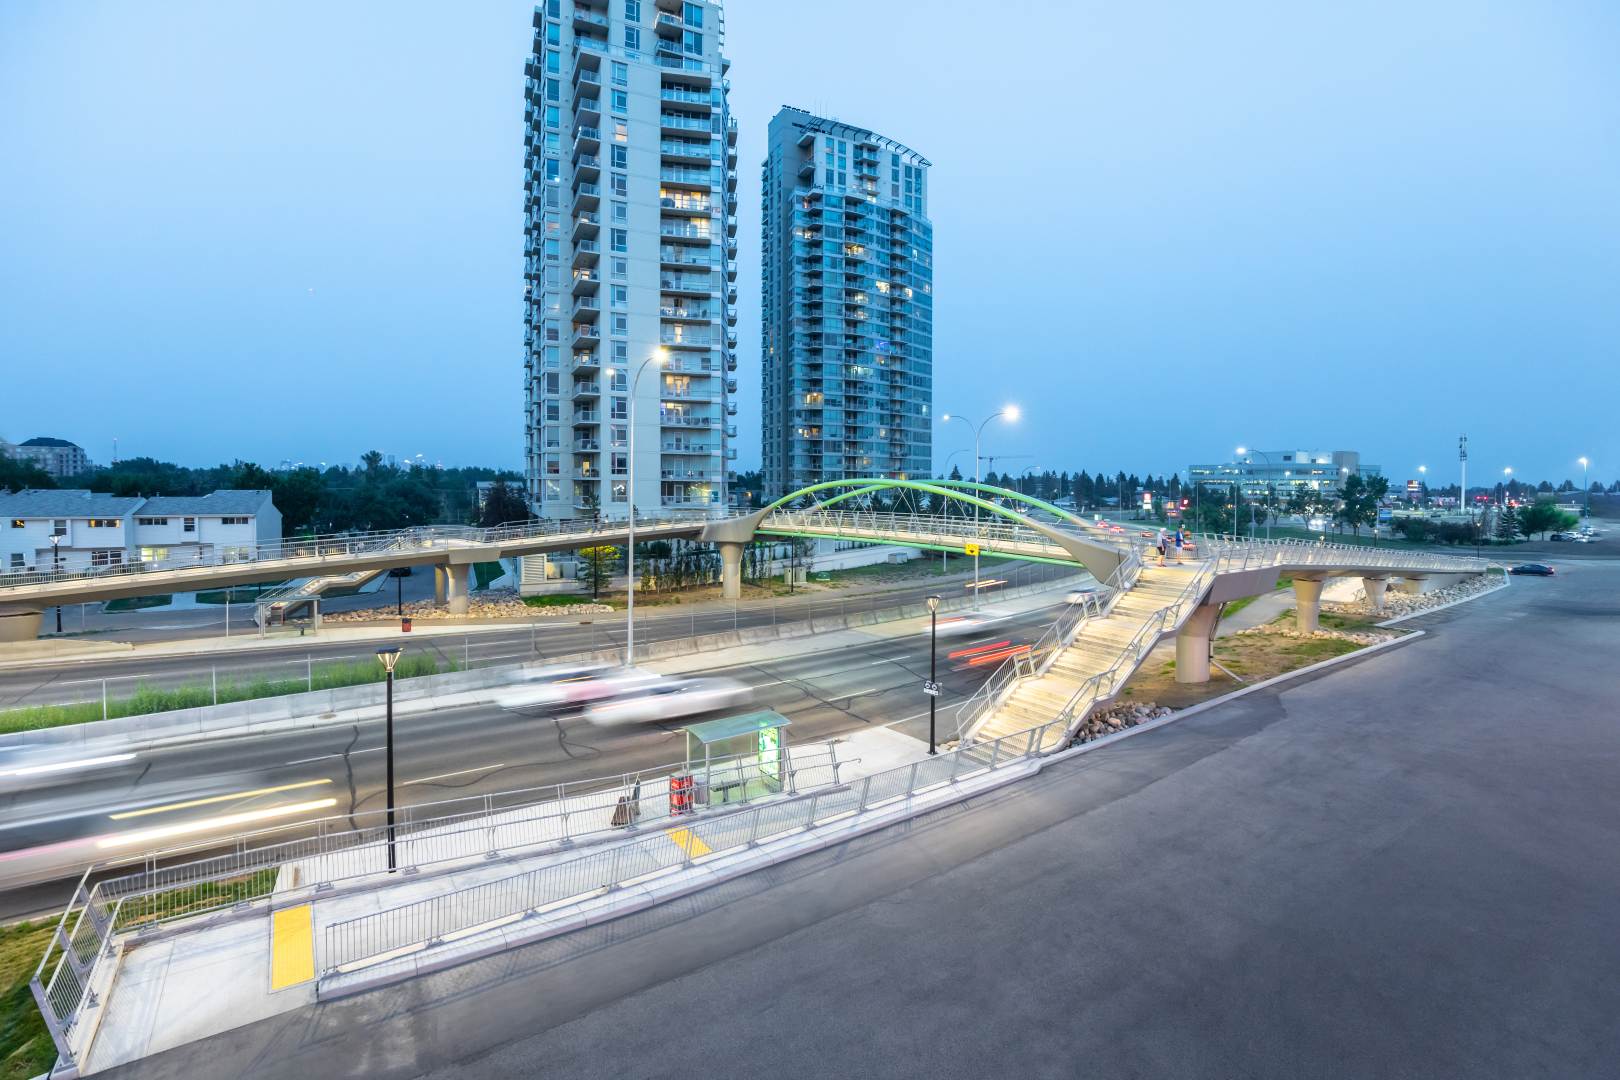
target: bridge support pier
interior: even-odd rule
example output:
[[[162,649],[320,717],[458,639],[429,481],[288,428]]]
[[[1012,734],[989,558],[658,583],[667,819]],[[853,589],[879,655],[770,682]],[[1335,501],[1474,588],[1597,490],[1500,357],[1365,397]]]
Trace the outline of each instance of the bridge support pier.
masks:
[[[1324,582],[1323,578],[1303,578],[1296,576],[1293,580],[1293,586],[1296,602],[1296,619],[1297,629],[1300,634],[1311,634],[1319,630],[1320,599]]]
[[[1210,678],[1210,654],[1211,636],[1223,604],[1204,604],[1192,612],[1179,631],[1176,638],[1175,678],[1178,683],[1195,684],[1208,682]]]
[[[43,618],[43,609],[0,609],[0,642],[22,642],[36,640],[40,635]]]
[[[445,567],[441,565],[435,565],[433,569],[434,573],[434,602],[436,606],[443,606],[447,601],[447,580]]]
[[[443,570],[446,579],[448,608],[449,614],[464,615],[468,613],[470,605],[470,596],[469,591],[471,566],[467,564],[452,564],[444,565]]]
[[[1470,575],[1463,574],[1439,573],[1435,574],[1422,574],[1404,575],[1402,581],[1397,584],[1397,591],[1409,594],[1425,594],[1449,587],[1457,584]]]
[[[1386,577],[1378,576],[1363,576],[1362,581],[1366,598],[1374,611],[1384,611],[1386,591],[1390,580]]]
[[[722,562],[722,598],[732,600],[739,599],[741,594],[743,544],[738,542],[721,542],[717,544]]]

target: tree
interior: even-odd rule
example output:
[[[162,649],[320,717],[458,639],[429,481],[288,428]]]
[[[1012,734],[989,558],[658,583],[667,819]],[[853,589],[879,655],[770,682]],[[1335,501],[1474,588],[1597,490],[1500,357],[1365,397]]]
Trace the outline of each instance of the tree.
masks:
[[[1510,505],[1503,505],[1498,513],[1495,528],[1495,538],[1498,543],[1512,543],[1518,538],[1520,531],[1515,508]]]
[[[301,529],[313,529],[322,496],[323,486],[321,474],[313,468],[298,468],[271,478],[272,502],[282,515],[284,536],[293,536]]]
[[[528,508],[521,494],[510,486],[503,480],[497,480],[489,490],[478,523],[485,527],[493,527],[508,523],[529,521],[530,516]]]
[[[1553,499],[1539,499],[1532,504],[1519,508],[1517,512],[1517,529],[1527,536],[1539,533],[1544,540],[1549,531],[1573,528],[1578,522],[1578,516],[1559,509]]]
[[[55,481],[37,463],[29,459],[13,459],[0,450],[0,488],[13,493],[27,488],[55,488]]]
[[[582,549],[578,553],[584,561],[585,575],[591,587],[593,599],[599,598],[601,586],[610,580],[622,552],[618,547],[610,545],[598,545]]]

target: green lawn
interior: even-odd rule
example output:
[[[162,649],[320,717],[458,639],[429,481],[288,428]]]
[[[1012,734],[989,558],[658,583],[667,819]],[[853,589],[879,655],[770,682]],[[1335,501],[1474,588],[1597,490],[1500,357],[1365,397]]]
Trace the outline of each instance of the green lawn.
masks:
[[[561,607],[574,604],[589,603],[606,603],[605,599],[593,601],[589,593],[570,594],[549,594],[525,597],[521,600],[526,606],[536,608]]]
[[[316,664],[311,678],[255,679],[248,682],[220,681],[217,690],[217,704],[381,682],[385,677],[381,664],[371,661]],[[165,688],[141,687],[128,696],[108,699],[107,718],[141,715],[216,704],[214,687],[204,684]],[[102,719],[102,703],[93,701],[67,705],[37,706],[0,711],[0,734],[86,723]],[[397,679],[436,674],[440,669],[439,662],[432,656],[417,654],[403,656],[395,669]],[[455,662],[447,662],[445,670],[456,670]]]
[[[0,1080],[26,1080],[48,1070],[56,1059],[56,1051],[27,984],[44,953],[54,926],[54,920],[22,923],[0,928]]]

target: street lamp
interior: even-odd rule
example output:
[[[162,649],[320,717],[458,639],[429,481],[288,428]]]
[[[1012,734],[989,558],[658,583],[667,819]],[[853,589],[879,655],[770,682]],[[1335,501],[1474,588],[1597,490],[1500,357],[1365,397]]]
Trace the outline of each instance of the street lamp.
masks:
[[[1503,471],[1504,477],[1503,493],[1500,505],[1505,509],[1508,493],[1508,486],[1511,483],[1512,467],[1505,467]]]
[[[1242,456],[1253,454],[1258,454],[1263,457],[1269,470],[1273,465],[1267,453],[1262,451],[1254,450],[1247,450],[1241,446],[1236,449],[1237,455]],[[1270,519],[1272,507],[1268,505],[1268,516],[1266,530],[1266,539],[1270,540]],[[1254,509],[1251,502],[1251,539],[1253,535],[1254,515]],[[1268,494],[1274,494],[1271,489],[1271,482],[1268,478],[1267,485]]]
[[[930,615],[930,670],[928,694],[930,699],[929,714],[929,755],[937,755],[936,740],[936,709],[938,696],[937,679],[937,612],[941,598],[937,595],[931,595],[926,600]]]
[[[1427,470],[1425,465],[1421,465],[1417,467],[1420,474],[1420,490],[1419,494],[1426,504],[1426,474]]]
[[[384,667],[386,675],[385,721],[386,779],[387,866],[390,873],[395,872],[395,787],[393,721],[393,688],[395,667],[402,651],[398,646],[377,649],[376,655]]]
[[[635,480],[636,458],[635,450],[637,389],[641,375],[649,365],[655,364],[661,367],[668,361],[667,349],[660,347],[639,366],[630,386],[628,413],[628,441],[627,510],[628,514],[627,537],[627,632],[626,667],[634,665],[634,626],[635,564]],[[613,371],[609,368],[605,373],[608,378],[612,377]]]
[[[1583,469],[1583,486],[1585,506],[1585,515],[1589,520],[1591,516],[1590,508],[1589,461],[1587,457],[1583,456],[1577,460]]]
[[[54,532],[49,538],[53,550],[52,567],[53,579],[59,572],[59,545],[63,536]],[[60,635],[63,631],[62,622],[62,610],[60,603],[56,606],[56,633]]]
[[[980,451],[982,431],[990,422],[998,418],[1004,419],[1009,423],[1018,421],[1021,410],[1015,405],[1008,405],[976,425],[971,420],[958,414],[945,413],[941,417],[941,422],[948,422],[954,419],[967,423],[974,429],[975,484],[982,483],[982,456]],[[976,610],[979,605],[979,557],[976,551],[974,555],[974,569],[973,602]],[[974,519],[975,535],[977,536],[979,524],[979,507],[976,501],[974,507]]]

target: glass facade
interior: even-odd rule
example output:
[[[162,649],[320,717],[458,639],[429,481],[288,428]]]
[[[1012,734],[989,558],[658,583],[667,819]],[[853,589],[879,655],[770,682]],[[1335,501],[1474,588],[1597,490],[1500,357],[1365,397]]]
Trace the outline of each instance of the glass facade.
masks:
[[[547,0],[534,9],[532,53],[526,67],[524,347],[526,482],[530,506],[540,516],[623,518],[628,513],[631,442],[635,458],[635,504],[643,514],[664,507],[707,507],[725,504],[736,433],[736,125],[729,112],[721,4],[681,0]]]
[[[927,159],[873,132],[786,107],[772,120],[763,172],[762,355],[763,470],[766,493],[775,496],[818,481],[873,476],[904,478],[931,474],[932,340],[932,228],[927,216]]]

